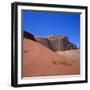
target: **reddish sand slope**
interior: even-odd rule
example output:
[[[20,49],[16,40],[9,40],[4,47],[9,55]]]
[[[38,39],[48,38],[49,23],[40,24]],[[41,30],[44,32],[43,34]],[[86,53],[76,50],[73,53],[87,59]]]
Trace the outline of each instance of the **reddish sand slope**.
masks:
[[[80,58],[80,49],[75,49],[73,50],[62,51],[58,51],[56,52],[60,55],[66,56],[64,57],[69,58],[73,60],[78,60],[79,62]]]
[[[59,55],[59,54],[52,51],[48,48],[44,46],[37,42],[33,41],[29,39],[24,39],[23,42],[23,49],[24,47],[23,54],[24,52],[23,57],[23,77],[39,76],[47,76],[60,75],[64,75],[79,74],[80,72],[80,68],[79,66],[77,68],[77,65],[79,65],[79,63],[79,59],[78,62],[74,61],[74,62],[70,59],[65,58],[63,55]]]
[[[55,52],[62,56],[64,57],[62,58],[66,58],[65,59],[70,61],[71,62],[73,67],[76,66],[76,69],[74,69],[78,72],[80,72],[80,49],[73,49],[75,50],[62,51],[59,51]]]

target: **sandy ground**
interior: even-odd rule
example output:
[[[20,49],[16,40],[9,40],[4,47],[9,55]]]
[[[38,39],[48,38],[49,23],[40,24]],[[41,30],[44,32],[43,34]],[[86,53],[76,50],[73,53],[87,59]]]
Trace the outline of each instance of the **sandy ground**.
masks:
[[[58,51],[55,53],[59,53],[57,54],[62,55],[66,57],[67,58],[69,58],[73,60],[78,60],[79,62],[80,56],[80,49],[75,49],[73,50],[62,51]]]
[[[24,39],[23,42],[23,77],[42,76],[50,76],[61,75],[65,75],[80,74],[80,63],[79,54],[79,50],[78,50],[74,52],[74,50],[71,52],[72,51],[68,52],[70,51],[63,53],[65,52],[54,52],[48,48],[44,46],[37,42],[33,41],[29,39]],[[78,55],[77,53],[78,51]]]

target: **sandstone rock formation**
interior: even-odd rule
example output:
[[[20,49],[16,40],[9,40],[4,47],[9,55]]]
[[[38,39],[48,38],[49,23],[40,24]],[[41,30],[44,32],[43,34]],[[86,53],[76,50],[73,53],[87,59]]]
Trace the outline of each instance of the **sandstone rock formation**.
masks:
[[[30,33],[29,33],[25,31],[24,32],[24,38],[34,40],[32,41],[36,41],[49,48],[54,51],[62,51],[74,49],[77,49],[76,45],[70,42],[68,38],[65,36],[55,36],[41,37],[42,36],[35,37]]]
[[[63,51],[73,49],[77,49],[76,45],[70,42],[69,41],[67,37],[65,36],[50,36],[46,37],[35,37],[36,40],[47,47],[53,50],[54,51]]]
[[[32,34],[25,31],[24,32],[24,38],[34,40],[32,41],[36,41],[36,40]]]

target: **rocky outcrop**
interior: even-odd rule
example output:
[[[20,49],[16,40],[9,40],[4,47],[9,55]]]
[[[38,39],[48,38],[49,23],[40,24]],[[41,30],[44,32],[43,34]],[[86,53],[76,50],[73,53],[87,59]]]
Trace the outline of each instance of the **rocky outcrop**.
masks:
[[[25,31],[24,31],[23,35],[24,33],[24,38],[34,40],[32,41],[36,41],[36,40],[32,34]]]
[[[45,46],[53,50],[54,51],[63,51],[73,49],[77,49],[76,45],[70,42],[66,36],[50,36],[46,37],[35,37],[36,40]]]
[[[34,37],[32,34],[25,31],[24,32],[24,38],[34,40],[32,41],[37,41],[47,47],[54,51],[63,51],[73,49],[77,49],[76,45],[70,42],[66,36],[54,36],[42,37],[38,36],[40,37]]]

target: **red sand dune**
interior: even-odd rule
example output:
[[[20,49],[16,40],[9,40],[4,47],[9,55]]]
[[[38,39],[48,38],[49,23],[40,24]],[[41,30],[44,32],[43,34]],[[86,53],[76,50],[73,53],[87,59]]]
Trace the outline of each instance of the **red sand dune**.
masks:
[[[61,55],[65,56],[67,58],[71,58],[73,60],[78,60],[79,62],[80,56],[80,49],[75,49],[73,50],[61,51],[57,51],[58,54]]]
[[[23,54],[24,52],[23,57],[23,77],[39,76],[47,76],[62,75],[69,75],[76,74],[80,74],[80,64],[79,60],[80,62],[79,58],[78,60],[72,60],[72,58],[68,59],[70,58],[67,58],[63,55],[58,52],[56,52],[58,53],[54,52],[48,48],[35,41],[29,40],[31,39],[25,39],[24,37],[23,44],[23,49],[24,47]]]

